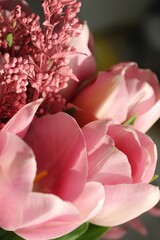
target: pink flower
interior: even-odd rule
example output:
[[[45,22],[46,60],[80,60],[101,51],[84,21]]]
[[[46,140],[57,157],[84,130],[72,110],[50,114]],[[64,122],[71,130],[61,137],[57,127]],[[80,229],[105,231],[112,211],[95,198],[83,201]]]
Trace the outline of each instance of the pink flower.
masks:
[[[60,113],[53,115],[47,115],[38,119],[33,119],[34,115],[42,100],[38,101],[28,104],[19,111],[14,116],[4,127],[0,133],[1,151],[0,159],[1,167],[1,180],[2,186],[0,202],[0,225],[3,229],[14,231],[19,235],[26,239],[30,240],[56,238],[66,234],[76,228],[84,222],[89,221],[95,224],[107,226],[115,226],[128,221],[134,218],[153,207],[159,200],[159,188],[148,184],[154,173],[157,157],[155,145],[148,136],[135,130],[131,127],[116,125],[102,120],[93,122],[87,125],[81,130],[74,119],[65,113]]]
[[[75,69],[79,68],[73,59],[82,63],[87,58],[92,57],[88,47],[88,39],[89,37],[86,30],[84,30],[76,44],[77,48],[71,44],[72,39],[78,37],[81,32],[82,25],[77,17],[77,14],[80,10],[81,3],[75,0],[60,1],[48,0],[42,1],[42,7],[44,14],[43,28],[42,28],[39,20],[39,16],[27,11],[28,7],[27,3],[22,0],[14,0],[10,5],[9,0],[3,1],[1,0],[1,6],[0,13],[1,17],[0,22],[0,76],[1,80],[0,89],[0,128],[25,105],[40,98],[45,99],[37,115],[41,116],[50,113],[52,114],[64,110],[66,106],[66,99],[58,93],[68,86],[68,81],[78,81],[78,79],[74,73],[71,64]],[[80,39],[87,38],[86,39],[82,53],[80,47],[80,40]],[[88,54],[88,57],[87,56],[83,54]],[[6,11],[7,9],[11,11]],[[72,58],[72,63],[70,62]],[[78,74],[76,69],[76,74]]]
[[[40,100],[29,104],[23,108],[8,122],[0,133],[0,146],[1,150],[0,159],[0,167],[1,171],[0,178],[0,227],[9,230],[14,231],[19,235],[28,240],[45,240],[62,236],[75,229],[84,222],[88,221],[96,215],[102,207],[104,200],[104,191],[103,186],[99,183],[87,180],[88,169],[87,154],[83,135],[79,127],[74,119],[65,113],[60,113],[53,115],[48,115],[32,121],[35,112],[40,103]],[[23,140],[19,137],[25,136]]]
[[[84,22],[79,36],[71,39],[69,45],[76,48],[76,52],[79,53],[70,58],[72,59],[71,60],[70,64],[73,71],[73,72],[77,77],[80,81],[89,80],[93,79],[96,75],[96,63],[94,55],[94,41],[92,33],[88,27],[87,22]],[[83,68],[83,72],[82,70]]]
[[[139,69],[135,63],[122,63],[117,65],[116,65],[106,72],[100,72],[95,82],[94,82],[82,91],[80,93],[73,102],[73,103],[83,110],[81,111],[77,111],[76,116],[77,121],[82,125],[96,119],[105,119],[109,118],[113,119],[117,123],[122,123],[128,120],[134,116],[136,116],[136,119],[134,125],[135,128],[145,132],[155,123],[160,116],[160,87],[159,83],[155,74],[148,70]]]
[[[107,123],[105,120],[99,120],[92,122],[82,128],[86,143],[88,155],[88,181],[96,181],[102,183],[104,187],[106,196],[103,207],[97,215],[91,221],[92,223],[103,226],[116,226],[126,222],[151,209],[159,201],[160,197],[159,188],[151,185],[149,183],[153,176],[155,170],[157,159],[157,153],[156,146],[150,138],[145,134],[135,130],[130,126],[126,126],[116,125],[110,122]]]
[[[96,65],[95,58],[92,52],[93,44],[93,39],[87,24],[88,23],[84,22],[79,36],[71,39],[69,43],[70,46],[75,48],[75,54],[73,53],[70,58],[70,66],[79,81],[74,81],[70,80],[68,84],[68,87],[62,90],[61,93],[63,96],[69,100],[73,98],[73,96],[75,96],[77,89],[81,82],[92,79],[95,77],[96,73]]]

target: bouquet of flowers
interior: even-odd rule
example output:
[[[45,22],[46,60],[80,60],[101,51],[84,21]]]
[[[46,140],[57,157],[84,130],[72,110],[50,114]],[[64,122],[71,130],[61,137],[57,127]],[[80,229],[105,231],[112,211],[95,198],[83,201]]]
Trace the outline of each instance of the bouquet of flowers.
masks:
[[[149,70],[139,69],[136,63],[120,63],[105,71],[97,73],[93,47],[93,39],[86,23],[81,22],[77,17],[81,3],[75,0],[42,0],[44,19],[42,26],[39,21],[39,17],[31,11],[26,1],[22,0],[0,0],[0,129],[0,239],[10,240],[14,239],[39,240],[57,239],[62,240],[94,240],[98,239],[111,228],[126,223],[154,207],[160,199],[160,192],[158,187],[152,185],[157,159],[157,149],[155,144],[145,132],[160,118],[160,86],[156,75]]]

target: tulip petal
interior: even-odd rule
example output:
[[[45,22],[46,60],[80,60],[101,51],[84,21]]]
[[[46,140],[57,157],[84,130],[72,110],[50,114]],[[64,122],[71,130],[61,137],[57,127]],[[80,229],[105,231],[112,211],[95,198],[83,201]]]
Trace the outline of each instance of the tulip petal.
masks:
[[[45,177],[35,183],[37,192],[38,191],[53,193],[59,196],[64,200],[72,201],[74,199],[81,193],[86,182],[87,176],[87,155],[83,136],[81,130],[76,122],[73,118],[68,115],[64,113],[60,113],[52,115],[45,116],[33,122],[25,138],[26,141],[31,147],[35,153],[38,167],[38,175],[44,172],[47,173]]]
[[[56,238],[66,234],[74,229],[80,225],[80,216],[76,208],[71,203],[63,201],[58,197],[52,194],[31,193],[25,206],[23,214],[23,223],[20,229],[17,229],[15,232],[22,237],[26,239],[33,240],[47,240],[51,238]]]
[[[83,110],[81,111],[76,111],[75,117],[80,125],[83,126],[89,122],[98,119],[113,119],[116,123],[120,123],[126,120],[128,109],[128,94],[125,82],[122,76],[119,75],[117,76],[112,75],[107,72],[100,72],[95,82],[94,82],[87,87],[77,95],[73,102],[73,104],[77,106]],[[119,106],[123,106],[123,108],[119,109]]]
[[[122,224],[129,221],[130,220],[135,218],[141,214],[147,211],[157,204],[156,203],[160,200],[160,195],[159,188],[151,185],[149,184],[119,184],[121,185],[105,186],[104,185],[106,195],[106,199],[103,207],[97,216],[91,220],[91,222],[98,225],[107,226],[114,226]]]
[[[138,116],[145,113],[147,111],[154,105],[156,100],[153,88],[146,82],[139,81],[139,80],[134,78],[132,79],[128,79],[130,80],[126,81],[126,85],[129,93],[129,97],[128,102],[129,107],[128,112],[129,112],[128,117],[129,118],[134,115],[137,114],[137,116]]]
[[[134,126],[137,129],[143,132],[145,132],[157,121],[160,116],[160,87],[159,82],[156,75],[151,71],[148,69],[139,69],[136,63],[132,62],[127,62],[129,63],[121,63],[114,66],[110,69],[111,74],[120,75],[124,76],[126,83],[126,88],[127,86],[129,96],[128,101],[129,106],[128,119],[134,115],[136,114],[137,116]]]
[[[94,76],[94,75],[96,72],[96,66],[95,59],[90,50],[88,46],[90,34],[89,31],[89,29],[86,22],[84,22],[84,24],[82,26],[81,32],[79,36],[72,39],[69,43],[70,46],[76,47],[76,52],[78,52],[80,53],[76,56],[71,57],[71,66],[73,69],[74,74],[81,80],[85,80],[89,79]],[[83,71],[81,70],[82,68],[83,70]]]
[[[108,144],[112,146],[114,145],[114,143],[111,137],[106,134],[108,129],[108,125],[110,124],[110,121],[106,120],[98,120],[91,122],[86,125],[82,128],[82,130],[86,143],[87,151],[89,155],[91,154],[96,150],[103,144],[106,143],[106,145]]]
[[[82,129],[86,142],[87,149],[88,153],[88,162],[89,160],[88,167],[89,167],[88,180],[92,181],[91,180],[100,182],[103,184],[129,183],[133,182],[132,181],[131,172],[131,168],[126,155],[115,147],[112,138],[106,134],[108,126],[106,120],[100,120],[98,121],[92,122],[83,127]]]
[[[18,227],[21,222],[22,214],[22,210],[28,196],[28,195],[32,189],[36,171],[36,165],[34,155],[32,151],[25,142],[24,142],[17,136],[7,132],[0,132],[0,174],[0,227],[10,230],[14,230],[17,226]]]
[[[88,180],[92,180],[100,182],[103,184],[107,184],[112,185],[110,184],[125,183],[132,183],[131,168],[128,160],[125,154],[118,150],[114,147],[110,146],[107,146],[104,144],[90,156],[89,155],[89,160],[90,162],[89,167]]]
[[[90,50],[88,46],[90,38],[89,29],[86,22],[83,23],[80,35],[73,38],[70,40],[69,45],[77,49],[75,54],[73,53],[70,57],[70,66],[73,71],[73,72],[79,80],[79,83],[75,82],[77,81],[70,80],[68,84],[68,87],[60,91],[65,98],[69,100],[75,95],[76,89],[79,85],[80,82],[87,80],[93,79],[96,74],[96,63],[95,59]]]
[[[129,93],[129,117],[133,116],[135,114],[139,115],[144,113],[148,110],[155,104],[156,100],[156,97],[158,100],[159,90],[158,92],[159,86],[158,79],[157,79],[155,74],[151,71],[147,69],[139,69],[137,64],[135,63],[127,63],[125,64],[124,65],[124,69],[123,73],[125,77],[126,81],[126,85]]]
[[[143,134],[141,134],[137,131],[131,126],[130,126],[111,125],[107,133],[114,139],[115,145],[118,149],[124,153],[128,158],[132,171],[133,182],[135,183],[142,182],[149,182],[153,175],[154,169],[155,171],[155,166],[157,159],[156,151],[154,143],[151,140],[147,135]],[[151,166],[151,172],[150,174],[146,173]],[[148,178],[151,176],[150,180]]]
[[[82,193],[79,197],[79,198],[74,201],[73,203],[81,213],[81,221],[84,222],[85,222],[93,218],[101,209],[103,205],[105,197],[105,193],[104,190],[103,185],[97,182],[88,182],[85,187]]]
[[[144,158],[148,159],[146,166],[145,166],[143,174],[141,180],[143,183],[147,183],[150,182],[154,175],[154,174],[156,167],[158,156],[157,148],[155,143],[153,141],[148,135],[144,134],[139,131],[135,131],[137,132],[137,135],[142,146],[142,153]]]
[[[42,102],[42,99],[39,99],[39,100],[32,102],[28,104],[27,104],[16,113],[7,123],[2,130],[3,131],[8,131],[16,134],[22,138],[23,138],[27,131],[30,124],[31,123],[38,108]]]
[[[142,132],[147,132],[152,126],[160,117],[160,100],[158,100],[153,107],[142,115],[138,116],[138,117],[135,122],[134,125],[134,127]]]

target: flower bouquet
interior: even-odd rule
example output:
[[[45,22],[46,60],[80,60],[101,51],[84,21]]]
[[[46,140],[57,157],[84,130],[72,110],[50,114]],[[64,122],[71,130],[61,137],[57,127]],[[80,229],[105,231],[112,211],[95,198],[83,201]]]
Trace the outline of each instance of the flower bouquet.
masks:
[[[149,70],[140,69],[135,63],[120,63],[105,71],[97,73],[95,58],[93,52],[93,39],[86,22],[81,22],[77,17],[81,3],[75,0],[45,0],[41,2],[44,14],[43,25],[39,21],[39,17],[31,11],[26,1],[22,0],[0,0],[0,134],[0,239],[11,240],[21,239],[32,240],[47,240],[51,239],[64,240],[94,240],[98,239],[113,227],[128,222],[154,207],[160,199],[160,189],[151,183],[155,178],[154,174],[157,160],[157,149],[155,144],[145,132],[157,121],[160,115],[160,86],[155,74]]]

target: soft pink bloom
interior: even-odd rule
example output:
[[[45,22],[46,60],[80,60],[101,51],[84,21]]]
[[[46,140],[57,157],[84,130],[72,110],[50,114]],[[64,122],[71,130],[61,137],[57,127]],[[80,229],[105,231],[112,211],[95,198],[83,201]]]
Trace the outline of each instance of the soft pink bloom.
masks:
[[[34,116],[36,112],[43,100],[44,99],[40,99],[36,101],[28,104],[26,105],[15,114],[5,125],[2,130],[3,131],[8,131],[11,133],[15,133],[22,138],[24,137],[32,121],[35,117],[36,116]]]
[[[146,132],[157,120],[160,116],[160,86],[157,78],[155,74],[149,70],[139,69],[135,63],[122,63],[112,67],[109,71],[99,73],[97,79],[91,84],[82,91],[78,95],[73,102],[76,105],[81,109],[81,111],[77,111],[76,116],[77,121],[82,125],[96,119],[105,119],[109,118],[113,119],[117,123],[122,123],[130,119],[131,117],[136,116],[136,120],[134,124],[135,128],[144,132]]]
[[[96,217],[91,220],[92,223],[104,226],[115,226],[126,222],[151,209],[160,199],[160,195],[159,188],[149,184],[154,174],[157,160],[157,153],[156,146],[149,136],[145,135],[145,134],[135,130],[130,126],[126,126],[116,125],[110,122],[107,123],[105,120],[98,120],[88,124],[82,128],[86,143],[88,154],[88,181],[96,181],[102,183],[104,187],[106,195],[105,202],[101,210]]]
[[[102,120],[90,123],[81,130],[74,119],[65,113],[60,113],[53,115],[47,115],[38,119],[33,119],[35,113],[42,100],[38,101],[28,104],[17,113],[7,124],[0,133],[1,151],[0,159],[2,172],[1,177],[1,190],[3,198],[0,198],[0,226],[5,229],[14,231],[19,235],[28,240],[55,238],[59,237],[73,230],[85,221],[90,221],[95,224],[107,226],[113,226],[121,224],[134,218],[153,207],[159,200],[159,188],[148,184],[154,173],[157,157],[156,149],[154,144],[148,136],[135,130],[131,127],[115,125]],[[23,140],[14,134],[24,137]]]
[[[96,74],[96,65],[95,58],[92,52],[93,44],[93,39],[87,24],[88,23],[84,22],[79,36],[72,39],[69,43],[70,46],[75,48],[76,52],[76,54],[71,55],[70,60],[70,66],[77,78],[78,78],[79,82],[74,81],[70,80],[66,89],[62,90],[62,95],[68,99],[70,99],[76,94],[76,90],[82,81],[89,80],[94,78]]]
[[[53,115],[47,115],[38,119],[32,120],[36,110],[40,104],[40,100],[27,105],[18,112],[8,123],[0,133],[0,149],[1,147],[0,162],[1,171],[0,178],[0,182],[1,186],[0,191],[0,227],[9,230],[14,231],[19,235],[28,240],[45,240],[62,236],[73,230],[83,223],[90,220],[98,213],[102,206],[104,201],[104,189],[101,183],[87,180],[88,170],[87,153],[84,138],[81,130],[75,120],[65,113],[60,113]],[[22,136],[26,135],[23,140],[15,134]]]

